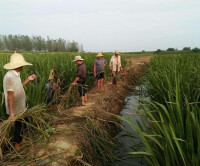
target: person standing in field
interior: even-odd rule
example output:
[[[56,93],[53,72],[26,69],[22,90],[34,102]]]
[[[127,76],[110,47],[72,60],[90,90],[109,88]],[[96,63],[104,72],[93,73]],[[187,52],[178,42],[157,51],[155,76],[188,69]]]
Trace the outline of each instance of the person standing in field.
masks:
[[[117,84],[117,78],[119,71],[123,70],[122,69],[121,62],[121,57],[119,55],[119,51],[115,51],[115,55],[114,55],[111,57],[109,67],[110,65],[110,69],[112,72],[112,78],[113,76],[112,80],[112,84],[115,85]]]
[[[97,84],[98,92],[103,92],[102,88],[104,79],[104,67],[106,66],[107,62],[103,57],[102,53],[100,51],[97,56],[97,58],[94,62],[94,78],[95,76],[97,80]]]
[[[85,85],[86,71],[86,67],[84,63],[83,65],[83,60],[85,60],[80,57],[82,56],[76,56],[74,61],[77,65],[77,72],[76,77],[72,84],[73,86],[77,84],[75,83],[78,83],[78,90],[81,97],[81,105],[84,106],[85,106],[85,104],[87,101],[87,97]]]
[[[8,119],[14,122],[14,128],[15,126],[14,135],[14,146],[17,151],[24,140],[21,135],[22,135],[23,131],[22,130],[22,124],[23,123],[18,120],[15,121],[15,116],[23,111],[27,109],[26,104],[26,97],[25,92],[23,86],[24,86],[30,81],[34,80],[36,76],[34,74],[29,76],[23,83],[21,82],[20,73],[24,66],[31,65],[33,65],[25,61],[23,56],[21,54],[15,53],[10,57],[10,63],[4,65],[4,68],[9,70],[5,75],[3,81],[3,86],[5,98],[6,113],[10,115]]]

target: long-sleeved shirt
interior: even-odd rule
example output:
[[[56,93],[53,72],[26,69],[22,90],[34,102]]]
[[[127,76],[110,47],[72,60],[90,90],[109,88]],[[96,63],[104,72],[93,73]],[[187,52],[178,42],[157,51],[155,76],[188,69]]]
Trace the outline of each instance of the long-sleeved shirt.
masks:
[[[121,67],[121,58],[122,57],[118,56],[118,62],[117,64],[117,59],[115,55],[114,54],[111,58],[109,66],[111,67],[112,71],[116,71],[117,68],[116,67],[118,64],[118,71],[120,71]]]

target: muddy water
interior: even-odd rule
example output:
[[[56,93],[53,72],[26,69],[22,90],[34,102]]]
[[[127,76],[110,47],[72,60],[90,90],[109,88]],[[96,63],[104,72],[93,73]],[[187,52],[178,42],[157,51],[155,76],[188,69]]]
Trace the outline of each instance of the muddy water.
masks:
[[[140,141],[137,136],[133,130],[127,122],[122,121],[122,124],[125,130],[121,130],[117,135],[117,144],[121,145],[120,146],[120,148],[115,150],[115,152],[118,156],[118,157],[122,159],[123,160],[115,162],[113,166],[142,166],[146,165],[145,162],[144,158],[141,156],[129,155],[128,152],[143,151],[143,148],[141,144],[140,145]],[[141,122],[141,118],[137,116],[132,115],[136,113],[139,105],[138,100],[146,96],[146,91],[144,87],[145,86],[139,86],[137,87],[136,88],[136,92],[133,93],[127,97],[125,101],[125,105],[121,112],[121,116],[125,118],[129,119],[134,122],[137,123],[137,121]]]

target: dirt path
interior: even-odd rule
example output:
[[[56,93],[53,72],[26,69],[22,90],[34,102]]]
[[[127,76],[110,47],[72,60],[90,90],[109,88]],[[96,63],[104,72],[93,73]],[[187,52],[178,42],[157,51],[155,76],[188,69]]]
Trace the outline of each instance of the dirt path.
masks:
[[[118,115],[120,111],[123,106],[124,102],[124,98],[126,97],[127,91],[125,86],[133,85],[132,81],[130,77],[129,77],[131,72],[132,76],[137,75],[140,70],[142,65],[149,63],[151,57],[146,56],[144,57],[128,57],[127,59],[129,62],[129,67],[121,71],[119,77],[119,81],[117,86],[113,86],[110,78],[107,79],[103,87],[105,92],[101,93],[97,92],[97,87],[94,88],[88,92],[88,101],[85,106],[77,106],[69,109],[64,112],[56,123],[57,123],[56,127],[57,133],[53,137],[48,145],[44,148],[38,149],[37,158],[44,157],[41,161],[44,163],[48,163],[48,166],[64,166],[68,165],[73,160],[78,160],[82,158],[79,148],[79,143],[83,137],[82,137],[80,132],[76,129],[81,125],[85,125],[81,119],[88,116],[95,118],[101,118],[109,120],[109,115],[104,112],[110,112]],[[56,158],[52,159],[55,154],[60,154]]]
[[[143,56],[141,57],[127,57],[126,59],[130,61],[131,61],[131,65],[133,66],[140,65],[149,64],[150,60],[152,56]]]

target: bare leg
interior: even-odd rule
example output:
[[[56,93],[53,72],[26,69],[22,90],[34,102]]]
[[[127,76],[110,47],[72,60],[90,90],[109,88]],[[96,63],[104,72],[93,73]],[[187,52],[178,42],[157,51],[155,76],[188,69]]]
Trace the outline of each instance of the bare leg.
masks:
[[[99,79],[98,82],[98,92],[102,91],[101,90],[101,79]]]
[[[100,88],[102,93],[103,92],[102,87],[103,87],[103,83],[104,79],[102,78],[100,79],[101,81]]]
[[[85,96],[81,96],[81,105],[84,106],[85,106]]]
[[[87,94],[85,92],[84,101],[87,102]]]

